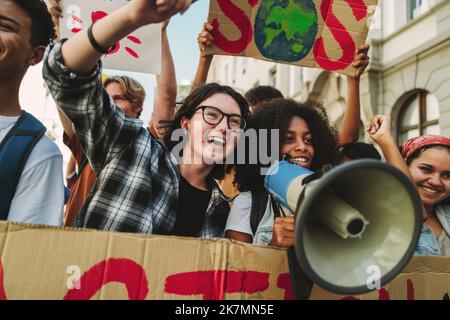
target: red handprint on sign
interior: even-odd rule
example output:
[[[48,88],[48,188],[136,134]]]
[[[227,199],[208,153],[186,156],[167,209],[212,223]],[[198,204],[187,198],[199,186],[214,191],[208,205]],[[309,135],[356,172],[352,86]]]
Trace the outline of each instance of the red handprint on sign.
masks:
[[[102,19],[108,15],[106,12],[102,11],[93,11],[91,14],[91,19],[92,23]],[[107,55],[112,55],[120,51],[121,46],[119,41],[115,45],[108,50]],[[138,53],[131,48],[127,46],[123,47],[131,56],[135,58],[139,58],[139,57]],[[130,36],[125,37],[132,42],[138,44],[142,44],[142,41],[138,38],[134,36],[128,35]],[[76,22],[80,24],[82,23],[82,22],[81,18],[76,16],[72,14],[71,19]],[[72,27],[71,32],[76,33],[82,30],[81,28],[73,28]]]

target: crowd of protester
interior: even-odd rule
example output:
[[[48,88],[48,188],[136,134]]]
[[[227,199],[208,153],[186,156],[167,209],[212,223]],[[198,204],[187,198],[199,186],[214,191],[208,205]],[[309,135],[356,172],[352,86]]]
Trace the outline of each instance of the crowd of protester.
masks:
[[[265,188],[261,169],[268,164],[260,162],[233,163],[228,160],[242,142],[246,151],[252,147],[240,140],[240,134],[250,129],[269,131],[267,150],[279,158],[314,171],[320,171],[323,167],[360,159],[373,159],[391,164],[411,179],[423,203],[423,225],[416,254],[450,256],[450,139],[443,136],[421,136],[409,139],[399,148],[392,134],[390,117],[375,115],[367,126],[367,133],[382,153],[383,158],[373,145],[358,141],[360,120],[359,79],[369,63],[368,46],[364,45],[357,50],[353,64],[357,71],[354,77],[347,76],[348,103],[341,129],[337,130],[329,122],[325,106],[313,101],[298,102],[283,96],[277,89],[267,86],[254,87],[244,95],[229,86],[205,82],[213,57],[205,50],[215,42],[211,34],[213,26],[206,22],[198,37],[200,60],[191,92],[176,109],[177,89],[174,66],[166,31],[171,16],[188,9],[191,0],[134,0],[70,39],[59,39],[59,19],[62,13],[59,0],[49,0],[48,6],[43,0],[0,0],[0,177],[0,219],[16,222],[60,226],[91,228],[100,230],[197,237],[201,238],[224,237],[258,245],[289,247],[294,244],[294,216],[279,213],[280,209]],[[145,98],[145,89],[135,80],[125,76],[102,77],[101,56],[124,36],[145,25],[162,22],[162,70],[157,79],[157,92],[151,121],[146,126],[139,118]],[[19,88],[28,68],[42,61],[45,83],[57,106],[64,132],[63,140],[73,153],[67,172],[68,181],[64,187],[62,155],[56,145],[43,134],[45,130],[38,120],[23,110],[18,97]],[[270,150],[274,139],[278,141],[277,150]]]

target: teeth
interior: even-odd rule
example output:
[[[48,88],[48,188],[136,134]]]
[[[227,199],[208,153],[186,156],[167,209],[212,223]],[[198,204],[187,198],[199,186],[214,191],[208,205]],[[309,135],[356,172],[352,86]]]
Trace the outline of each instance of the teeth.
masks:
[[[213,136],[209,136],[207,139],[208,142],[212,142],[216,144],[225,145],[225,139],[221,137]]]
[[[432,189],[424,186],[422,187],[426,192],[431,193],[438,193],[439,191]]]
[[[291,159],[295,162],[299,162],[306,163],[308,162],[308,159],[304,157],[296,157],[298,158],[293,158]]]

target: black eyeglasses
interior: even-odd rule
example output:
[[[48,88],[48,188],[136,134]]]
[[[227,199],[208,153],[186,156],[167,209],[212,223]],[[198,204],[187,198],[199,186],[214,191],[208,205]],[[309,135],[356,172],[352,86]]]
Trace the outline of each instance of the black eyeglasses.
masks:
[[[242,130],[246,128],[246,123],[245,119],[241,116],[237,114],[227,114],[223,112],[219,109],[215,107],[211,106],[201,106],[197,108],[196,107],[195,111],[201,109],[203,118],[205,122],[211,125],[217,125],[222,121],[225,116],[227,116],[227,120],[228,128],[233,131],[236,132],[242,129]]]

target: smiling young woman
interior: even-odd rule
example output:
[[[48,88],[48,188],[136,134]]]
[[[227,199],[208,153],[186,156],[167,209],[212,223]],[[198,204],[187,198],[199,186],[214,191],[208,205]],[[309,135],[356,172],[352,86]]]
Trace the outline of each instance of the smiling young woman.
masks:
[[[165,140],[165,144],[153,137],[140,120],[127,117],[101,83],[101,54],[93,44],[92,38],[103,48],[107,48],[137,28],[150,23],[158,23],[183,10],[190,4],[190,0],[162,1],[134,0],[94,24],[90,38],[86,32],[77,33],[71,40],[63,40],[48,48],[43,69],[44,78],[55,101],[73,123],[82,146],[97,176],[97,183],[77,217],[75,226],[105,230],[154,234],[182,235],[206,238],[222,236],[230,207],[213,179],[224,173],[223,162],[228,152],[234,148],[236,140],[232,137],[219,147],[206,137],[211,136],[224,139],[232,114],[247,118],[248,106],[244,98],[230,87],[213,84],[203,86],[188,96],[175,116],[172,129]],[[178,128],[187,137],[180,164],[174,159],[173,151],[178,142],[171,139]],[[216,125],[206,122],[200,106],[213,106],[225,115]],[[213,148],[214,156],[211,163],[207,163],[203,151],[206,147]],[[188,160],[195,155],[201,160],[193,163]],[[215,160],[222,161],[218,165]]]
[[[416,253],[420,254],[441,255],[450,256],[450,139],[442,136],[422,136],[407,140],[402,146],[402,155],[405,160],[423,203],[426,213],[423,230]]]
[[[293,100],[280,98],[268,101],[260,105],[251,118],[251,127],[259,132],[266,129],[268,134],[266,154],[276,154],[279,159],[289,158],[291,162],[308,169],[318,170],[324,165],[336,162],[338,158],[338,150],[337,133],[329,124],[322,106],[314,102],[300,103]],[[264,177],[261,173],[261,169],[266,166],[259,158],[258,164],[237,164],[236,169],[235,184],[241,193],[234,200],[226,226],[226,236],[236,240],[261,245],[271,245],[285,247],[293,246],[293,233],[294,221],[293,217],[278,217],[277,211],[270,196],[266,192],[264,186]],[[271,150],[274,138],[278,140],[280,146],[278,150]],[[251,210],[257,203],[262,205],[262,210]],[[263,141],[259,141],[257,146],[262,147]],[[258,135],[258,139],[262,139],[262,135]]]
[[[415,254],[424,255],[450,256],[450,138],[439,136],[428,135],[409,139],[402,145],[400,154],[391,131],[391,122],[389,116],[378,115],[372,118],[367,130],[372,139],[379,145],[388,163],[396,167],[409,177],[415,185],[423,203],[424,215],[423,227]]]

